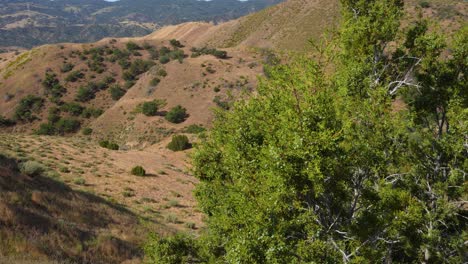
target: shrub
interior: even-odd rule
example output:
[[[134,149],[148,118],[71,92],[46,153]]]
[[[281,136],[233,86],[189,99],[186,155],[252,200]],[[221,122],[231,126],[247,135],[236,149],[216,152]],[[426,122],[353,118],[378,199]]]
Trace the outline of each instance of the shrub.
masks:
[[[91,135],[93,131],[93,129],[88,127],[82,129],[82,134],[85,135]]]
[[[116,84],[111,87],[109,91],[111,95],[111,98],[116,101],[120,99],[124,94],[125,96],[126,90],[122,89],[119,85]]]
[[[124,85],[124,89],[128,89],[135,85],[136,82],[134,81],[126,81]]]
[[[195,240],[187,235],[183,234],[177,234],[174,236],[166,237],[162,238],[156,235],[152,234],[148,242],[144,247],[145,255],[148,259],[149,263],[171,264],[180,263],[200,263],[199,258],[199,249]],[[174,214],[166,217],[167,222],[173,222],[177,220],[177,218]]]
[[[27,161],[20,164],[19,168],[22,173],[27,175],[30,176],[40,176],[45,170],[44,166],[41,164],[35,161]]]
[[[55,125],[56,132],[60,134],[69,133],[73,133],[79,130],[81,124],[79,120],[71,118],[61,118]]]
[[[70,103],[66,103],[60,107],[61,110],[70,114],[74,116],[78,116],[81,115],[84,109],[84,107],[79,104],[75,102],[68,102]]]
[[[25,97],[21,99],[21,100],[15,109],[14,119],[18,120],[31,122],[37,118],[33,113],[35,113],[39,112],[41,108],[42,108],[44,103],[44,99],[33,95],[29,95]]]
[[[230,108],[230,103],[227,101],[222,100],[221,97],[217,96],[215,96],[215,98],[213,100],[214,104],[215,102],[217,106],[225,110],[229,110]]]
[[[192,53],[191,57],[197,57],[201,55],[212,55],[220,59],[227,59],[228,57],[228,55],[226,51],[219,50],[215,49],[211,49],[206,47],[202,48],[193,48],[191,49]]]
[[[159,50],[159,52],[160,56],[164,56],[170,53],[171,51],[170,49],[164,46]]]
[[[170,42],[171,45],[176,48],[181,48],[185,47],[180,43],[181,42],[175,39],[171,39]]]
[[[165,69],[159,69],[157,74],[162,77],[166,77],[167,75],[167,73]]]
[[[176,123],[176,124],[184,122],[187,117],[186,109],[179,105],[177,105],[177,106],[173,108],[166,114],[165,119],[170,122],[172,123]]]
[[[94,108],[85,108],[81,114],[82,117],[86,118],[90,118],[92,117],[96,118],[103,114],[104,111],[102,109]]]
[[[134,42],[130,41],[131,42],[126,43],[126,46],[127,50],[131,51],[140,50],[142,49],[139,45]]]
[[[431,7],[430,3],[427,1],[422,1],[418,4],[423,8],[427,8]]]
[[[150,81],[150,85],[152,86],[156,86],[160,83],[160,79],[158,78],[154,78]]]
[[[91,100],[95,98],[95,90],[88,86],[87,87],[81,86],[78,90],[76,95],[75,100],[82,102],[86,102]]]
[[[119,145],[113,142],[106,140],[101,140],[100,142],[99,140],[99,145],[104,148],[106,148],[112,150],[117,150],[119,149]]]
[[[160,63],[165,64],[169,62],[170,62],[170,60],[169,56],[165,55],[163,57],[162,55],[159,59]]]
[[[198,134],[203,132],[207,130],[203,127],[195,124],[193,124],[191,125],[186,128],[185,128],[184,132],[187,133],[194,134]]]
[[[144,115],[149,116],[155,116],[157,113],[158,109],[158,105],[156,101],[152,101],[150,102],[144,102],[141,106],[141,111]]]
[[[146,174],[146,173],[145,169],[141,166],[136,166],[132,168],[131,173],[132,175],[139,176],[145,176]]]
[[[0,116],[0,127],[6,127],[15,125],[15,122],[12,120],[5,117],[1,115]]]
[[[40,124],[39,128],[35,131],[35,134],[40,135],[54,135],[56,132],[55,127],[53,123],[49,122],[50,123],[46,123]]]
[[[172,141],[168,144],[167,148],[173,151],[182,151],[191,148],[192,145],[190,144],[187,136],[183,135],[175,135],[172,137]]]
[[[81,178],[75,178],[73,182],[78,185],[85,185],[86,183],[85,179]]]
[[[74,67],[75,66],[71,63],[64,63],[61,68],[60,70],[63,74],[64,73],[71,71]]]
[[[49,107],[48,121],[51,123],[56,123],[60,118],[60,109],[56,107],[51,107],[50,109]]]
[[[84,78],[84,74],[81,71],[77,70],[78,71],[74,71],[68,74],[65,79],[66,82],[75,82],[79,80],[80,79]]]

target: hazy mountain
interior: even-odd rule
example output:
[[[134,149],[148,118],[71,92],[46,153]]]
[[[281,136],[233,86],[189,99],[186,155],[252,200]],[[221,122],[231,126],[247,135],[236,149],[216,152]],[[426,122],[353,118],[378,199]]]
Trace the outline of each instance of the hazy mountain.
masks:
[[[113,2],[109,2],[97,0],[59,0],[55,1],[43,0],[2,0],[0,6],[0,46],[11,46],[30,47],[47,43],[70,42],[92,42],[108,36],[119,37],[129,37],[140,36],[150,33],[162,25],[175,24],[190,21],[211,21],[218,22],[233,19],[259,10],[273,4],[281,2],[281,0],[252,0],[248,1],[228,0],[203,1],[193,0],[124,0]]]

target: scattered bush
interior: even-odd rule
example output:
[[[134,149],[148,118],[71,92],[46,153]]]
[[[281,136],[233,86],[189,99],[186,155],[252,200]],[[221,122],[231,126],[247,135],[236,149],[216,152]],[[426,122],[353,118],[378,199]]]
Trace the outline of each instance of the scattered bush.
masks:
[[[76,101],[85,102],[89,101],[95,98],[95,93],[97,92],[90,87],[88,86],[81,86],[78,90],[75,99]]]
[[[158,106],[157,102],[153,101],[149,102],[144,102],[141,106],[141,111],[144,115],[149,116],[154,116],[156,115],[158,110]]]
[[[151,61],[147,61],[139,59],[136,59],[130,66],[128,70],[123,73],[123,79],[127,81],[131,81],[136,79],[138,75],[139,75],[149,70],[155,63]]]
[[[125,96],[126,90],[122,89],[119,85],[116,84],[111,87],[109,91],[111,95],[111,98],[116,101],[120,99],[124,94]]]
[[[206,131],[207,130],[203,127],[195,124],[193,124],[191,125],[186,128],[185,128],[184,132],[187,133],[194,134],[198,134]]]
[[[187,136],[183,135],[175,135],[172,137],[172,141],[168,144],[167,148],[173,151],[182,151],[191,148],[192,146],[189,141]]]
[[[73,71],[66,76],[65,81],[68,82],[75,82],[79,80],[80,79],[84,78],[84,74],[81,71],[77,70],[78,71]]]
[[[29,176],[40,176],[43,172],[44,174],[45,169],[43,165],[35,161],[25,161],[27,162],[20,163],[19,168],[21,172],[22,173]]]
[[[52,97],[59,98],[66,92],[66,90],[59,82],[55,73],[49,71],[47,72],[46,72],[44,80],[42,81],[42,85],[45,89],[46,95],[51,95]]]
[[[85,108],[81,114],[82,117],[85,118],[89,118],[93,117],[96,118],[103,114],[104,111],[102,109],[94,108]]]
[[[153,86],[157,86],[160,82],[161,80],[158,78],[154,78],[150,81],[150,85]]]
[[[141,166],[136,166],[132,168],[131,173],[132,175],[139,176],[145,176],[146,174],[146,173],[145,169]]]
[[[427,8],[431,7],[430,3],[427,1],[422,1],[418,4],[423,8]]]
[[[134,42],[130,41],[131,42],[126,43],[126,46],[127,50],[131,51],[140,50],[142,49],[139,45]]]
[[[78,131],[81,125],[80,121],[76,119],[70,118],[61,118],[55,125],[56,133],[60,134],[69,133],[73,133]]]
[[[162,55],[159,59],[160,63],[165,64],[169,62],[170,62],[170,60],[169,56],[165,55],[163,57]]]
[[[81,115],[83,111],[85,108],[79,104],[75,102],[70,102],[63,104],[60,108],[61,110],[70,114],[70,115],[77,116]]]
[[[71,63],[64,63],[61,68],[60,70],[63,74],[64,73],[71,71],[74,67],[75,66]]]
[[[25,97],[21,99],[21,100],[15,109],[15,113],[14,116],[15,120],[27,121],[30,122],[36,119],[37,117],[33,114],[39,112],[43,106],[44,102],[43,98],[32,95],[29,95]]]
[[[93,129],[88,127],[82,129],[82,134],[85,135],[91,135],[93,131]]]
[[[228,55],[226,51],[219,50],[212,48],[214,49],[206,48],[208,47],[199,48],[195,48],[195,47],[191,49],[192,53],[191,57],[198,57],[201,55],[212,55],[220,59],[227,59],[228,57]]]
[[[176,123],[176,124],[184,122],[188,115],[186,112],[186,109],[179,105],[177,105],[177,106],[173,108],[166,114],[165,119],[170,122],[172,123]]]
[[[56,107],[50,107],[48,112],[48,118],[47,118],[50,123],[56,123],[60,118],[60,109]]]
[[[167,75],[167,73],[165,69],[159,69],[157,74],[162,77],[166,77]]]
[[[175,39],[171,39],[170,42],[171,45],[176,48],[182,48],[185,46],[181,44],[180,41],[179,41]]]
[[[50,123],[44,123],[40,124],[39,128],[35,131],[35,134],[40,135],[54,135],[56,132],[55,127],[53,123],[49,122]]]
[[[104,148],[106,148],[112,150],[117,150],[119,149],[119,145],[113,142],[106,140],[101,140],[99,143],[100,146]]]
[[[78,185],[85,185],[86,183],[85,179],[81,178],[75,178],[73,182]]]
[[[0,116],[0,127],[7,127],[15,125],[15,122],[12,120],[5,117],[1,115]]]
[[[220,96],[215,96],[215,98],[213,100],[214,104],[215,102],[217,106],[225,110],[229,110],[230,108],[230,103],[228,101],[222,100]]]

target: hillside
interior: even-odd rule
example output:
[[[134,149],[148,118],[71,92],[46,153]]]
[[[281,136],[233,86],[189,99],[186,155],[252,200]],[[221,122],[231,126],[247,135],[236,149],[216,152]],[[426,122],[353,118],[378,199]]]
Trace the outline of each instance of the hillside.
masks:
[[[310,50],[309,40],[319,40],[320,36],[335,27],[338,23],[340,18],[338,13],[339,7],[339,1],[311,0],[290,0],[238,19],[217,25],[206,23],[191,22],[179,25],[165,27],[146,37],[148,39],[157,39],[173,37],[189,41],[199,46],[205,45],[222,48],[233,47],[242,47],[271,48],[277,50],[286,50],[303,51]],[[410,0],[406,2],[406,21],[414,20],[420,12],[430,20],[437,21],[446,29],[452,30],[458,28],[465,23],[468,15],[468,4],[462,0],[438,0],[424,1]]]
[[[3,0],[0,9],[0,47],[17,46],[29,48],[37,45],[65,42],[94,42],[106,37],[129,37],[142,36],[150,33],[161,26],[175,24],[190,21],[209,21],[218,22],[231,20],[280,2],[280,0],[254,0],[243,2],[235,0],[213,1],[179,0],[125,0],[108,2],[103,0],[77,0],[45,1],[37,0],[30,1],[20,0]]]

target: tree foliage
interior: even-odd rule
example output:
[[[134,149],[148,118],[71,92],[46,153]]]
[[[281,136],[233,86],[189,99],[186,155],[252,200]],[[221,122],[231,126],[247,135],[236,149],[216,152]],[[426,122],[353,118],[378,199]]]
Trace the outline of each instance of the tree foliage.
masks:
[[[287,65],[280,65],[269,69],[268,79],[261,80],[256,97],[239,102],[232,107],[232,111],[219,111],[212,129],[193,154],[195,175],[200,181],[195,192],[199,205],[207,217],[207,229],[197,241],[193,241],[192,248],[197,248],[197,261],[211,263],[459,263],[466,261],[465,249],[467,212],[464,208],[466,197],[466,174],[468,167],[466,139],[468,131],[467,56],[468,35],[465,28],[447,44],[444,40],[450,38],[430,31],[426,21],[418,21],[403,32],[399,23],[403,10],[403,0],[341,0],[344,21],[338,36],[332,59],[334,73],[328,73],[326,66],[303,57],[295,58]],[[159,241],[152,256],[156,263],[174,263],[166,260],[173,255],[172,249],[159,250],[168,242]],[[188,257],[187,251],[181,251],[179,257]]]

